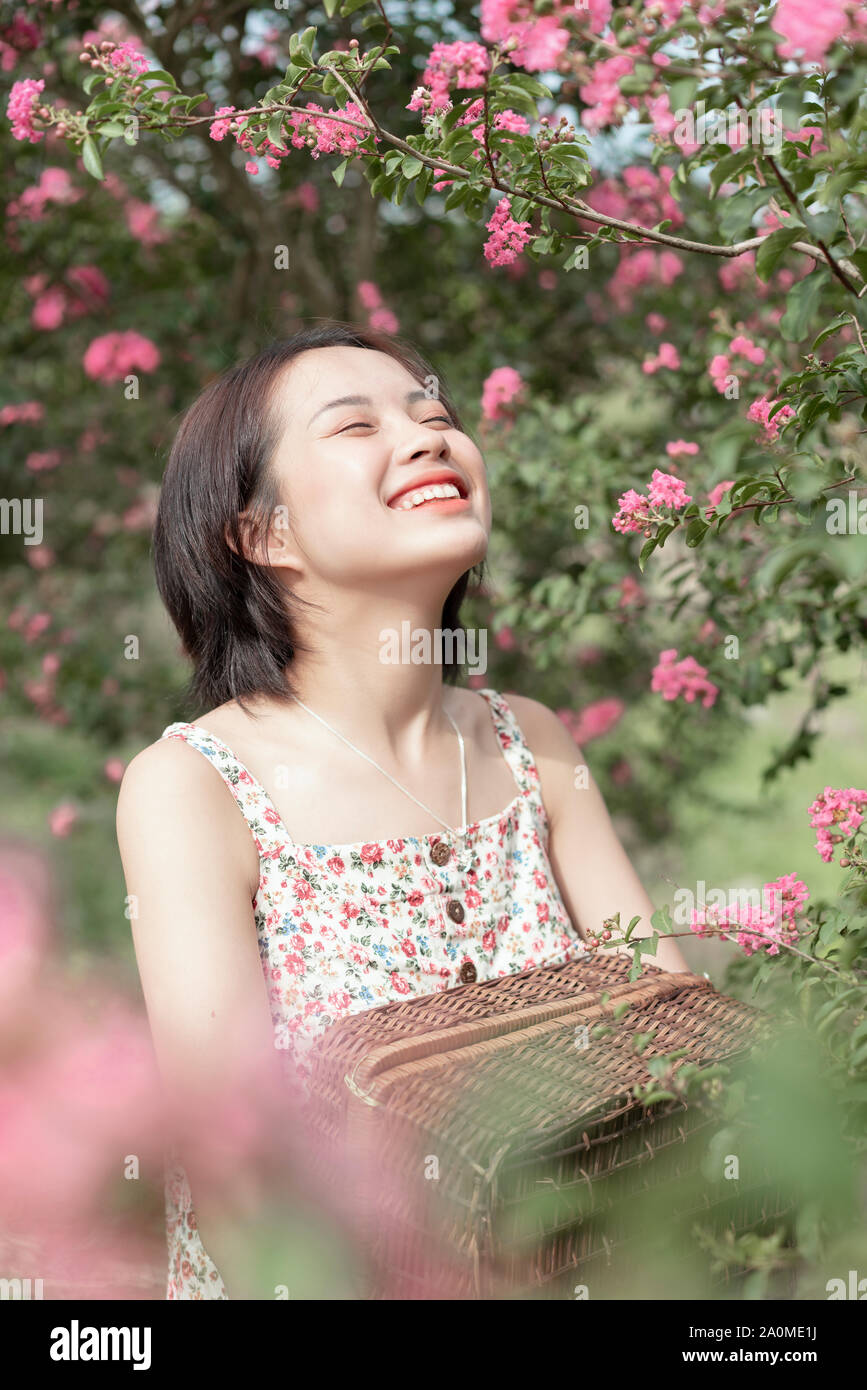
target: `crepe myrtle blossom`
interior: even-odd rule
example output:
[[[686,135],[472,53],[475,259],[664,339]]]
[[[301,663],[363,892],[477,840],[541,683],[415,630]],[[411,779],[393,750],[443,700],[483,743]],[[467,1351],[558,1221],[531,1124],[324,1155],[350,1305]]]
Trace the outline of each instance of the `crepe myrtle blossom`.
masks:
[[[122,379],[132,372],[154,372],[160,364],[161,358],[159,350],[153,342],[137,332],[127,331],[109,333],[93,340],[85,352],[83,360],[84,369],[89,377],[106,381]]]
[[[781,946],[794,945],[800,937],[796,918],[809,897],[809,891],[804,883],[792,872],[762,886],[762,907],[742,902],[735,902],[725,906],[708,906],[691,912],[690,928],[699,938],[718,934],[722,940],[735,940],[748,957],[764,949],[768,956],[780,955]],[[729,927],[731,931],[719,932],[721,927]]]
[[[661,509],[677,510],[688,505],[693,499],[687,492],[683,481],[672,474],[667,474],[658,469],[654,469],[647,497],[633,489],[628,490],[618,499],[619,511],[612,520],[613,528],[622,534],[647,530],[651,522],[664,519]]]
[[[597,701],[585,707],[579,713],[567,708],[557,710],[558,716],[579,746],[602,736],[610,730],[621,718],[626,708],[624,702],[613,697]]]
[[[784,58],[800,58],[807,63],[820,63],[834,43],[841,39],[855,39],[859,26],[862,32],[867,20],[861,5],[853,5],[850,0],[823,0],[819,6],[812,0],[779,0],[770,22],[773,30],[785,40],[777,45],[778,54]]]
[[[737,335],[730,342],[728,351],[732,354],[745,357],[756,366],[764,363],[766,354],[764,350],[747,337],[742,335]]]
[[[503,366],[493,370],[483,383],[481,405],[483,419],[493,421],[510,416],[512,412],[504,409],[517,399],[525,384],[518,371],[508,366]]]
[[[773,442],[778,438],[781,425],[795,416],[796,412],[792,407],[785,405],[774,414],[773,418],[769,418],[770,412],[777,405],[777,401],[764,396],[752,403],[747,412],[747,418],[751,421],[762,424],[764,431],[764,438],[766,442]]]
[[[677,650],[672,648],[661,651],[658,663],[652,672],[651,690],[662,694],[664,699],[671,701],[682,695],[687,703],[693,703],[700,694],[704,708],[713,706],[720,689],[707,678],[707,670],[690,656],[677,660]]]
[[[493,265],[508,265],[515,261],[519,254],[531,239],[529,231],[531,224],[527,221],[518,223],[511,218],[511,200],[507,197],[501,197],[486,228],[490,235],[483,248],[486,259]]]
[[[44,405],[40,402],[36,400],[9,404],[0,408],[0,427],[4,427],[14,423],[35,423],[44,418]]]
[[[676,458],[684,456],[696,456],[699,452],[699,446],[697,443],[678,439],[680,440],[670,441],[666,444],[666,453],[672,458]]]
[[[45,85],[43,80],[25,79],[12,84],[7,105],[6,114],[12,125],[12,137],[17,140],[36,144],[44,138],[44,132],[36,131],[33,124],[34,116],[41,102],[40,95]]]
[[[570,41],[571,35],[561,22],[568,17],[572,22],[581,23],[594,34],[600,34],[610,20],[612,9],[611,0],[556,0],[551,0],[545,8],[550,12],[539,15],[532,0],[482,0],[480,12],[480,33],[485,42],[503,45],[507,49],[510,62],[527,71],[548,71],[555,67]]]
[[[425,107],[429,114],[439,112],[451,105],[449,94],[450,88],[468,89],[483,87],[491,64],[490,55],[483,45],[473,42],[457,41],[453,43],[437,43],[432,47],[420,84],[430,95]],[[410,104],[409,109],[417,110],[422,107]],[[415,100],[418,88],[412,99]]]
[[[668,342],[661,342],[657,355],[646,359],[642,365],[642,369],[645,374],[653,374],[662,367],[671,370],[678,370],[682,364],[676,347]]]
[[[817,830],[816,849],[823,861],[829,863],[833,861],[834,845],[857,831],[864,819],[862,808],[867,802],[867,791],[853,788],[837,789],[826,786],[822,794],[814,800],[808,809],[811,827]]]

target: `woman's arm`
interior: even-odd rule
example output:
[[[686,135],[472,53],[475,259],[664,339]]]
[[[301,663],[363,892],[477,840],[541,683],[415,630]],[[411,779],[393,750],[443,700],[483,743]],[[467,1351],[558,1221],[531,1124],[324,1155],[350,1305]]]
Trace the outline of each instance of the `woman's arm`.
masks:
[[[186,1097],[195,1106],[251,1074],[274,1077],[278,1069],[265,983],[259,955],[251,900],[258,877],[258,855],[250,833],[227,787],[201,754],[178,741],[162,741],[148,747],[130,762],[121,784],[117,810],[117,834],[129,898],[134,945],[159,1069],[170,1099],[183,1106]],[[192,1153],[183,1153],[202,1242],[220,1271],[230,1297],[273,1297],[273,1291],[255,1289],[248,1268],[248,1253],[243,1250],[244,1233],[253,1234],[248,1220],[250,1195],[246,1183],[235,1179],[222,1190],[199,1173]]]
[[[634,916],[642,917],[633,934],[648,937],[654,932],[649,919],[655,909],[616,833],[604,800],[582,752],[555,713],[535,700],[509,694],[508,699],[536,760],[550,828],[549,855],[561,894],[575,926],[583,936],[601,929],[604,920],[619,911],[623,931]],[[660,939],[656,957],[646,957],[668,971],[690,970],[675,940]],[[575,786],[575,767],[586,767],[586,786]]]

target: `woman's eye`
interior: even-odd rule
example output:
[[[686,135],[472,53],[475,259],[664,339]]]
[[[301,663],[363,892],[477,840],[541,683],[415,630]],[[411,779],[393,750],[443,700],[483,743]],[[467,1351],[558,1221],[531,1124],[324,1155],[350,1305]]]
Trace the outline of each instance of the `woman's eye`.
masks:
[[[354,422],[340,429],[337,433],[342,433],[348,430],[361,427],[372,427],[371,422]],[[452,421],[447,417],[442,416],[440,417],[434,417],[423,422],[426,423],[433,423],[438,421],[442,421],[451,427]]]

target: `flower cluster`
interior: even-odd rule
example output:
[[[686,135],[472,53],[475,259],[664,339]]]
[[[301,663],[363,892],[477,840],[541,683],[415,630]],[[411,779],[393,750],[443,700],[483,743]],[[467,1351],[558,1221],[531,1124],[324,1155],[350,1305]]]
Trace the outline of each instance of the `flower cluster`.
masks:
[[[853,788],[835,790],[827,785],[823,793],[809,806],[810,825],[817,830],[816,849],[823,861],[829,863],[833,861],[834,845],[857,831],[864,819],[861,808],[867,803],[867,791]]]
[[[484,256],[493,265],[508,265],[512,263],[531,239],[530,222],[517,222],[511,218],[511,200],[507,197],[501,197],[487,226],[489,237],[484,246]]]
[[[682,364],[676,347],[669,342],[662,342],[655,357],[647,358],[642,365],[642,369],[645,374],[653,374],[662,367],[671,370],[678,370]]]
[[[509,416],[511,412],[504,408],[516,399],[524,387],[524,383],[520,375],[514,368],[504,366],[495,369],[490,373],[483,384],[481,407],[483,417],[487,420],[494,421]]]
[[[686,491],[684,481],[672,474],[667,474],[658,469],[654,469],[647,497],[630,488],[619,499],[619,509],[612,521],[613,528],[621,534],[642,531],[647,534],[651,522],[663,519],[661,508],[677,510],[688,505],[693,499]]]
[[[720,689],[707,678],[707,670],[690,656],[677,661],[677,650],[673,648],[661,652],[657,665],[652,672],[651,691],[662,694],[664,699],[671,701],[682,695],[687,703],[693,703],[698,696],[702,696],[702,705],[706,708],[713,706]]]
[[[7,104],[6,114],[12,125],[12,137],[17,140],[36,144],[44,138],[44,132],[35,129],[34,121],[41,102],[40,95],[45,85],[44,80],[25,79],[15,82],[12,86]]]
[[[85,352],[83,361],[84,369],[89,377],[105,381],[120,380],[132,372],[154,372],[160,364],[161,357],[158,349],[152,341],[134,331],[109,333],[93,340]]]
[[[613,697],[594,702],[577,713],[569,708],[558,709],[557,714],[579,746],[604,735],[619,721],[625,710],[625,704],[620,700]]]
[[[796,918],[809,897],[809,892],[804,883],[792,873],[764,885],[762,893],[763,907],[737,902],[724,907],[713,906],[695,910],[691,914],[690,929],[701,938],[719,934],[723,940],[736,940],[748,957],[763,949],[770,956],[779,955],[781,946],[795,945],[800,935]],[[731,932],[718,930],[723,927],[733,928]]]
[[[778,438],[780,427],[785,421],[794,417],[796,413],[792,407],[784,404],[770,419],[770,413],[778,402],[763,396],[751,404],[747,412],[747,419],[763,425],[765,442],[773,442]]]

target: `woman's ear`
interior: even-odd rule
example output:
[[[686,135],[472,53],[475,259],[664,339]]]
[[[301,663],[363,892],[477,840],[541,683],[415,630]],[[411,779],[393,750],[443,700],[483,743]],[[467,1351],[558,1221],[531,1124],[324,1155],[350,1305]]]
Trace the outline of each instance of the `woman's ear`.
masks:
[[[227,545],[236,554],[241,554],[248,562],[275,568],[286,568],[301,572],[302,568],[301,558],[291,541],[287,507],[282,503],[274,508],[268,522],[267,531],[263,531],[261,521],[257,527],[252,516],[246,511],[238,515],[239,548],[227,527],[224,534]]]

